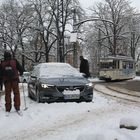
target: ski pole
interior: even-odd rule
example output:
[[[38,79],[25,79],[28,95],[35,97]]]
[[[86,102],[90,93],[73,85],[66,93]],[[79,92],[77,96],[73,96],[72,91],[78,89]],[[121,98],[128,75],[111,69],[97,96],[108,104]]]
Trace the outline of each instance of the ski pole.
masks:
[[[24,99],[24,103],[25,107],[24,110],[27,110],[28,108],[26,104],[26,100],[24,88],[23,81],[22,83],[23,95]]]

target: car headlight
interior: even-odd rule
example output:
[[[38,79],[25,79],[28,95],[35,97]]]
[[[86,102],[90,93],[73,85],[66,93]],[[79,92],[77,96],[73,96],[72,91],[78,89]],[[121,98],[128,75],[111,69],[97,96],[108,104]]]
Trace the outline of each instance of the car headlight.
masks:
[[[87,85],[86,83],[86,86],[91,87],[94,85],[92,83],[88,83]]]
[[[49,88],[54,86],[55,85],[45,84],[41,84],[41,87],[44,88]]]

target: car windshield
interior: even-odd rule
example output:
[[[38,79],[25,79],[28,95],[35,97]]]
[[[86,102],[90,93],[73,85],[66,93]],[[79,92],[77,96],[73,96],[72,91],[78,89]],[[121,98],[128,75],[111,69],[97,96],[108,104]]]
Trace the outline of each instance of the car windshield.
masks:
[[[63,77],[61,76],[65,77],[66,75],[66,77],[71,76],[69,77],[74,76],[80,76],[83,74],[79,73],[79,71],[77,69],[68,64],[62,63],[58,63],[52,64],[54,63],[48,63],[50,64],[42,65],[40,68],[40,77],[44,78],[45,77]]]

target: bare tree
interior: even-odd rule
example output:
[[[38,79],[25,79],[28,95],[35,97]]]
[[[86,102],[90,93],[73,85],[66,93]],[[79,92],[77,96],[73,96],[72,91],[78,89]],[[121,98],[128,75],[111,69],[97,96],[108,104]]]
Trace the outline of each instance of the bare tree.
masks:
[[[67,26],[71,26],[74,20],[74,16],[77,15],[78,19],[76,20],[80,20],[80,18],[81,18],[83,14],[83,10],[80,6],[79,2],[76,0],[57,0],[56,12],[54,14],[54,18],[56,30],[57,36],[58,38],[57,43],[58,57],[58,61],[64,62],[65,58],[64,60],[65,54],[67,54],[65,45],[64,46],[65,37],[67,29]]]
[[[22,62],[23,66],[25,65],[25,61],[29,60],[31,63],[46,62],[50,61],[49,58],[50,55],[55,55],[53,56],[60,58],[56,61],[64,61],[65,53],[67,55],[64,40],[65,42],[65,36],[67,36],[67,32],[69,28],[72,28],[73,16],[73,7],[78,6],[80,10],[75,13],[79,16],[83,15],[79,13],[83,10],[80,9],[79,2],[76,0],[62,0],[64,1],[58,0],[28,0],[24,1],[20,0],[21,1],[11,0],[6,0],[0,8],[1,11],[0,16],[0,42],[2,46],[2,50],[6,49],[10,49],[14,56],[18,54],[19,51],[22,56]],[[62,54],[60,54],[60,49],[61,47]]]
[[[91,8],[92,14],[92,16],[87,19],[80,22],[76,24],[76,25],[80,27],[84,23],[88,22],[85,27],[84,32],[85,30],[85,36],[83,46],[87,47],[86,53],[88,49],[89,51],[93,72],[98,71],[98,65],[100,57],[108,54],[115,55],[120,54],[132,56],[135,60],[135,54],[138,46],[139,40],[139,31],[137,26],[138,24],[138,20],[136,17],[136,13],[132,7],[130,5],[129,1],[121,0],[106,0],[103,2],[98,3],[93,7]]]
[[[102,29],[102,33],[104,34],[104,38],[106,37],[103,42],[108,49],[110,53],[115,55],[116,54],[122,53],[122,54],[126,53],[123,51],[127,48],[124,48],[128,45],[122,45],[124,42],[124,44],[126,43],[123,35],[131,31],[129,30],[128,26],[128,23],[130,23],[131,18],[133,15],[133,10],[130,6],[129,2],[124,0],[105,0],[105,3],[99,3],[92,9],[93,11],[93,15],[99,18],[101,20],[95,25]],[[106,22],[109,21],[111,22]]]
[[[14,58],[16,54],[16,53],[20,51],[22,51],[22,61],[23,69],[25,64],[24,59],[24,55],[23,55],[25,48],[24,43],[25,33],[27,29],[27,25],[31,23],[32,21],[32,15],[31,11],[29,11],[30,6],[29,8],[27,5],[23,5],[23,4],[12,0],[8,0],[2,5],[1,10],[1,28],[0,32],[2,37],[1,43],[5,46],[2,47],[5,49],[10,49],[10,50],[13,54]]]

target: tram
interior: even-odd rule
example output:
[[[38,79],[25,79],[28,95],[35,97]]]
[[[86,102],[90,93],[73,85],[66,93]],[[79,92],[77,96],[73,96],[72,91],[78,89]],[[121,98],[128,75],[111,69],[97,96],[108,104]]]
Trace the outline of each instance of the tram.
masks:
[[[99,72],[99,79],[102,80],[108,81],[117,80],[124,80],[131,79],[135,77],[135,62],[131,57],[125,56],[117,55],[115,56],[109,56],[101,58],[100,57]]]

